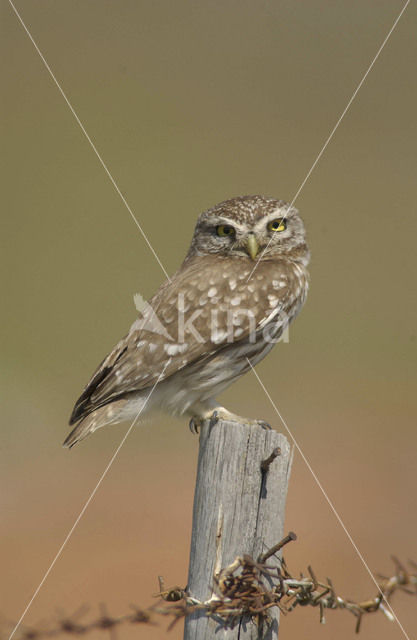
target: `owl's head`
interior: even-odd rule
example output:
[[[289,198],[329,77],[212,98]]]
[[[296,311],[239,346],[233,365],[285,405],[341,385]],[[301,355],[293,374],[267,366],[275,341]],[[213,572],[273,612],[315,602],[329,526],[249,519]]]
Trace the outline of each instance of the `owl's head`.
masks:
[[[306,264],[310,258],[306,241],[304,224],[297,210],[281,200],[256,195],[237,197],[223,202],[206,211],[199,216],[190,248],[187,257],[210,254],[256,260],[269,260],[279,257],[290,257]]]

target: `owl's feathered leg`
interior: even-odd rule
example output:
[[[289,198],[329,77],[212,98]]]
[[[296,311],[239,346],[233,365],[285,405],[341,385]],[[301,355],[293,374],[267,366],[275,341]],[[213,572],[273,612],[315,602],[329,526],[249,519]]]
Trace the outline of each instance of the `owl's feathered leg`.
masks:
[[[220,419],[240,424],[260,426],[265,429],[271,429],[271,426],[265,420],[251,419],[240,416],[229,411],[224,407],[215,403],[213,400],[206,404],[196,404],[191,407],[188,412],[193,414],[189,424],[190,429],[194,434],[198,434],[200,428],[203,421],[210,420],[212,426]]]
[[[225,408],[220,406],[215,410],[216,416],[216,421],[220,419],[241,424],[257,426],[260,426],[265,429],[271,429],[271,426],[266,421],[258,419],[253,419],[245,417],[240,416],[229,411]]]

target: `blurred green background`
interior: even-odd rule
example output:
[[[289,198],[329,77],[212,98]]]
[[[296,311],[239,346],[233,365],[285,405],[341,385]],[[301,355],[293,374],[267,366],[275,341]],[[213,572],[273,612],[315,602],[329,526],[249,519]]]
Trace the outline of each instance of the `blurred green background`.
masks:
[[[191,1],[20,0],[16,6],[169,273],[175,271],[188,247],[197,213],[223,199],[242,194],[261,193],[291,200],[402,6],[400,1],[304,2]],[[101,430],[70,452],[61,448],[73,403],[95,367],[135,319],[134,292],[149,297],[165,278],[9,5],[2,2],[2,142],[3,210],[1,235],[4,285],[2,317],[1,558],[2,576],[0,614],[9,621],[19,617],[126,430],[127,425]],[[290,344],[280,344],[257,369],[373,572],[391,573],[390,553],[417,559],[415,386],[416,332],[415,268],[416,258],[416,5],[411,3],[297,201],[307,226],[312,254],[311,291],[306,307],[290,331]],[[83,603],[106,603],[112,614],[124,613],[130,602],[148,606],[161,573],[168,584],[186,584],[193,493],[198,443],[184,421],[161,416],[135,428],[26,617],[28,624],[53,619],[58,608],[70,613]],[[300,458],[296,455],[288,501],[287,526],[300,536],[285,555],[294,573],[311,563],[319,577],[331,576],[337,589],[346,597],[362,599],[374,595],[375,587]],[[319,625],[317,611],[302,609],[282,620],[282,638],[351,639],[355,622],[346,612],[328,613],[326,626]],[[282,426],[254,377],[249,374],[223,395],[224,404],[239,414],[265,418],[281,431]],[[399,628],[377,613],[363,621],[363,638],[382,640],[403,637]],[[405,594],[393,600],[394,609],[411,636],[417,629],[416,607]],[[123,629],[120,636],[155,639],[166,637],[164,620],[159,627]],[[183,634],[179,625],[168,636],[176,640]]]

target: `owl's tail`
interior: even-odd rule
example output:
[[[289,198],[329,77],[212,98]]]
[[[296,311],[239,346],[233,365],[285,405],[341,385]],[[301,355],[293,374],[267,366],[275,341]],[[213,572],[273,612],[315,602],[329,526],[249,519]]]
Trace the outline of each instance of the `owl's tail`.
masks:
[[[63,446],[67,448],[71,448],[76,444],[98,429],[109,424],[114,424],[123,420],[122,410],[127,400],[116,400],[116,401],[96,409],[85,417],[77,424],[64,441]]]

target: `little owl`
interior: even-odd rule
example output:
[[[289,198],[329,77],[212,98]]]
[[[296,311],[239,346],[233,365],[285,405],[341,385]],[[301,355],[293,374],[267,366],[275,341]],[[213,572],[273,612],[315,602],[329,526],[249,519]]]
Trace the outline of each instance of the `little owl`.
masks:
[[[136,418],[154,409],[160,409],[177,416],[188,415],[191,419],[190,425],[196,430],[202,421],[213,416],[239,422],[248,422],[217,404],[215,397],[262,359],[278,340],[289,323],[300,311],[307,295],[309,251],[306,242],[304,226],[297,210],[280,200],[261,196],[243,196],[225,201],[203,213],[198,218],[190,248],[182,265],[172,278],[163,284],[144,307],[143,313],[100,365],[75,405],[69,422],[76,425],[64,442],[64,446],[72,446],[102,426]]]

